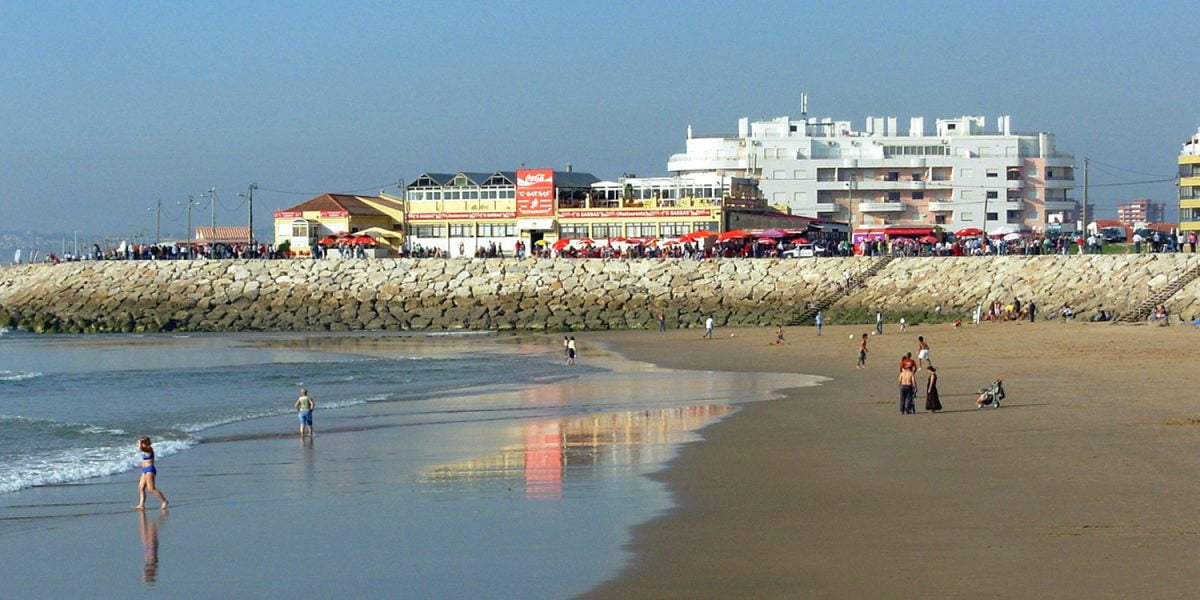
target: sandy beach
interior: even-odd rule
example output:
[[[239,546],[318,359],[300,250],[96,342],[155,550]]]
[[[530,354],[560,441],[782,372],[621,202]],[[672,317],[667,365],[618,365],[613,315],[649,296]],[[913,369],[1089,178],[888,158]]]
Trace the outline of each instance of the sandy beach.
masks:
[[[819,387],[787,390],[785,399],[750,405],[743,412],[704,431],[705,443],[691,444],[660,478],[673,490],[678,509],[636,528],[635,561],[620,577],[587,595],[591,598],[802,597],[860,598],[979,597],[1035,598],[1186,597],[1194,593],[1193,573],[1200,540],[1194,482],[1199,466],[1200,412],[1191,389],[1198,354],[1195,328],[1022,321],[956,329],[951,325],[916,326],[901,334],[895,324],[870,339],[868,369],[855,370],[856,339],[869,325],[826,327],[820,338],[812,327],[788,329],[786,345],[772,346],[773,328],[718,330],[714,341],[702,341],[696,331],[610,333],[592,336],[631,358],[679,368],[813,373],[834,379]],[[899,357],[916,349],[918,334],[930,342],[945,411],[925,414],[923,386],[916,415],[900,415],[896,382]],[[1008,398],[999,410],[975,409],[975,392],[998,376],[1004,377]]]

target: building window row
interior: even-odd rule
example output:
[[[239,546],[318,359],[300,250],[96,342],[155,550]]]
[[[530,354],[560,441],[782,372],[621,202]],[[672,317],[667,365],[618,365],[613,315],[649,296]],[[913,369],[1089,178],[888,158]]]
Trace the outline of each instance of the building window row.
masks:
[[[884,146],[884,157],[909,156],[946,156],[950,155],[950,149],[948,145],[924,145],[920,146],[908,145],[898,146]]]

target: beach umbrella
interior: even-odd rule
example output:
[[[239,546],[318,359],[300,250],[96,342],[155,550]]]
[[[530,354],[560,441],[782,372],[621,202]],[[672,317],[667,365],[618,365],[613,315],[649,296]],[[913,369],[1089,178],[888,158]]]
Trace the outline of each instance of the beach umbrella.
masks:
[[[931,235],[926,235],[919,238],[918,237],[918,241],[925,243],[935,243],[939,241],[938,238]]]
[[[368,245],[375,244],[376,240],[372,237],[363,235],[365,236],[357,236],[351,239],[350,242],[355,244],[362,245]]]
[[[594,241],[588,238],[580,238],[576,239],[572,239],[572,243],[578,243],[582,245],[588,245],[586,246],[594,245]]]
[[[1021,239],[1022,236],[1019,233],[1013,232],[1003,236],[1004,241],[1012,241]]]
[[[984,234],[983,230],[976,228],[964,228],[954,233],[958,237],[967,237],[980,236]]]
[[[698,230],[684,235],[681,239],[689,241],[710,237],[715,237],[718,235],[714,232],[709,230]]]
[[[801,237],[797,237],[792,240],[793,245],[794,244],[805,244],[810,243],[810,240],[802,236]]]
[[[775,244],[776,240],[772,238],[766,237],[761,237],[756,240],[757,243],[762,244]]]
[[[565,248],[569,243],[570,245],[571,240],[567,238],[560,238],[554,242],[552,246],[554,250],[561,250]]]
[[[717,235],[717,240],[721,242],[749,237],[749,233],[743,230],[738,229],[725,232]]]
[[[607,238],[610,243],[623,243],[629,241],[629,239],[624,237],[618,237]]]
[[[331,236],[327,236],[319,240],[319,244],[325,245],[334,244],[337,240]]]
[[[776,239],[780,238],[787,237],[787,234],[783,231],[776,229],[768,229],[758,234],[760,238],[769,238]]]
[[[534,245],[543,246],[547,245],[549,243],[546,239],[541,239],[534,242]]]
[[[679,245],[683,243],[679,240],[668,240],[664,242],[663,241],[662,245],[667,246]]]

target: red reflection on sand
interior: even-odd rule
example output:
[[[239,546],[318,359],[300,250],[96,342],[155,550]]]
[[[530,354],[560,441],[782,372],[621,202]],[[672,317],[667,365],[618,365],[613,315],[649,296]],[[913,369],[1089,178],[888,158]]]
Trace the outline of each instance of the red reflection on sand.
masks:
[[[539,422],[527,424],[523,427],[524,433],[524,474],[526,497],[533,499],[560,499],[562,494],[563,462],[563,436],[560,422]]]

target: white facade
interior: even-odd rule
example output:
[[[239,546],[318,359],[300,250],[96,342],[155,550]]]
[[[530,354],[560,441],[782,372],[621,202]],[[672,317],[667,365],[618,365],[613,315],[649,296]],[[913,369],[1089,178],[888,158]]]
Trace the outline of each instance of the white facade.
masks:
[[[1009,116],[998,117],[994,131],[986,131],[984,117],[964,116],[937,120],[935,135],[926,135],[924,117],[911,118],[907,132],[901,132],[895,117],[867,117],[865,131],[853,131],[850,122],[811,118],[795,120],[786,117],[754,122],[740,118],[736,136],[692,137],[689,126],[686,152],[669,157],[667,170],[682,176],[708,172],[754,177],[768,203],[800,215],[850,222],[853,227],[876,227],[884,225],[942,225],[949,230],[972,227],[989,231],[1042,230],[1048,225],[1062,223],[1070,231],[1076,218],[1077,205],[1070,193],[1074,186],[1073,156],[1057,153],[1053,133],[1012,134]]]

